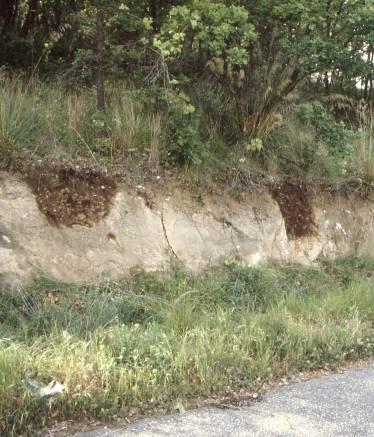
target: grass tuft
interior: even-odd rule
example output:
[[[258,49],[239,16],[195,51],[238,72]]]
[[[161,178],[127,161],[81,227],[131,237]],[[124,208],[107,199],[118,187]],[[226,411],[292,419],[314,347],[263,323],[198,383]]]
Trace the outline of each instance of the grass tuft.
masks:
[[[323,367],[334,368],[345,361],[373,355],[374,348],[373,325],[374,315],[373,282],[374,262],[372,258],[352,257],[334,262],[325,261],[321,268],[285,267],[247,267],[233,262],[223,268],[192,275],[180,265],[166,273],[152,274],[139,271],[119,282],[105,281],[96,286],[70,286],[41,279],[30,288],[15,295],[2,294],[0,301],[0,426],[3,435],[31,434],[56,421],[68,419],[93,419],[110,420],[172,410],[178,403],[188,405],[199,397],[228,395],[234,391],[260,390],[264,382],[301,371]],[[65,394],[47,399],[37,399],[24,384],[27,379],[34,379],[45,385],[54,380],[66,385]]]
[[[105,113],[97,112],[95,92],[91,89],[68,90],[61,84],[49,84],[38,81],[26,82],[20,78],[10,79],[0,75],[0,162],[13,167],[27,155],[31,160],[43,158],[76,160],[78,157],[86,160],[94,166],[121,163],[125,158],[130,159],[135,158],[139,161],[148,159],[151,152],[150,145],[157,148],[160,140],[160,120],[146,110],[145,105],[136,99],[135,92],[120,85],[113,84],[108,90],[108,106]],[[152,150],[154,156],[159,150]]]

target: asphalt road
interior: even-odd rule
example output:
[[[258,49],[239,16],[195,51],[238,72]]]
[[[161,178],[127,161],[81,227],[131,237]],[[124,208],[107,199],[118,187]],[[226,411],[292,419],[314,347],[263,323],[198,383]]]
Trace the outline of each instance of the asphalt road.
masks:
[[[318,436],[351,436],[374,436],[374,364],[342,373],[322,377],[305,382],[284,386],[269,392],[262,401],[248,407],[223,409],[219,408],[204,408],[190,411],[185,413],[141,420],[130,425],[125,429],[110,430],[106,428],[74,435],[81,437],[177,437],[231,437],[258,436],[264,437],[283,436],[311,437]]]

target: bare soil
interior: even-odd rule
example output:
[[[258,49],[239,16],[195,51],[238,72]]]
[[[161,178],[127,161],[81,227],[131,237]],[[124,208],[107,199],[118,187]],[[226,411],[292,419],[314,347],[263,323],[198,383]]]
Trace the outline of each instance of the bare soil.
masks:
[[[294,239],[307,236],[314,235],[317,229],[314,219],[313,211],[307,187],[305,184],[297,184],[289,182],[282,182],[282,183],[272,186],[270,190],[272,196],[278,204],[285,222],[286,231],[289,238]]]
[[[90,227],[104,218],[109,214],[117,187],[116,183],[111,176],[103,174],[98,171],[87,168],[75,168],[60,166],[55,167],[33,168],[26,177],[27,182],[34,194],[40,211],[44,213],[50,223],[56,226],[63,226],[70,227],[77,225]]]

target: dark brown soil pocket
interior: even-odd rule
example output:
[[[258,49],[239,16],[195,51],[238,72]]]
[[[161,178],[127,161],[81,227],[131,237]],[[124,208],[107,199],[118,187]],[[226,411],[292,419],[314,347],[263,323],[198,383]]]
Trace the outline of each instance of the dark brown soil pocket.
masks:
[[[51,223],[57,226],[65,226],[70,227],[74,225],[79,225],[91,227],[109,214],[111,208],[113,199],[116,192],[116,183],[110,176],[102,174],[98,171],[86,168],[80,169],[68,168],[60,166],[51,168],[37,168],[28,174],[27,181],[36,197],[37,203],[41,212],[43,212]]]
[[[271,186],[271,195],[278,204],[283,217],[285,221],[286,231],[289,238],[294,239],[315,234],[317,229],[316,224],[315,226],[313,211],[309,199],[307,187],[303,184],[295,184],[288,182],[283,182],[282,184]]]

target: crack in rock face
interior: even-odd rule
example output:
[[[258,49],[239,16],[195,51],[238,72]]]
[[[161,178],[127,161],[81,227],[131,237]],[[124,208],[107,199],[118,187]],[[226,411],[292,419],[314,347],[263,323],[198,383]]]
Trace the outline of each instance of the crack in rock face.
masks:
[[[119,191],[109,177],[94,173],[63,169],[54,175],[48,169],[33,177],[31,188],[12,175],[5,175],[0,181],[0,282],[4,283],[1,277],[19,278],[24,283],[33,276],[42,274],[58,281],[77,283],[99,281],[104,274],[115,280],[124,276],[133,268],[141,267],[148,271],[161,270],[169,266],[172,258],[177,259],[192,271],[222,263],[229,257],[236,257],[245,264],[252,265],[273,260],[280,263],[294,262],[310,265],[322,254],[333,256],[348,254],[357,247],[362,253],[373,254],[374,240],[374,216],[368,203],[356,198],[331,197],[321,194],[313,198],[313,209],[306,194],[301,194],[301,188],[281,189],[278,194],[283,210],[293,208],[292,218],[289,211],[285,218],[296,220],[296,227],[287,226],[279,204],[266,193],[253,193],[240,203],[230,198],[210,197],[204,206],[197,206],[186,193],[178,198],[152,197],[154,208],[150,208],[143,196],[123,188]],[[88,193],[93,199],[87,206],[84,201]],[[295,196],[296,208],[291,202]],[[80,190],[78,185],[84,186],[85,190]]]
[[[170,242],[166,228],[164,218],[164,212],[162,208],[161,213],[161,217],[160,215],[161,223],[165,240],[170,251],[175,258],[176,260],[180,261],[180,260],[173,247],[171,243]]]

